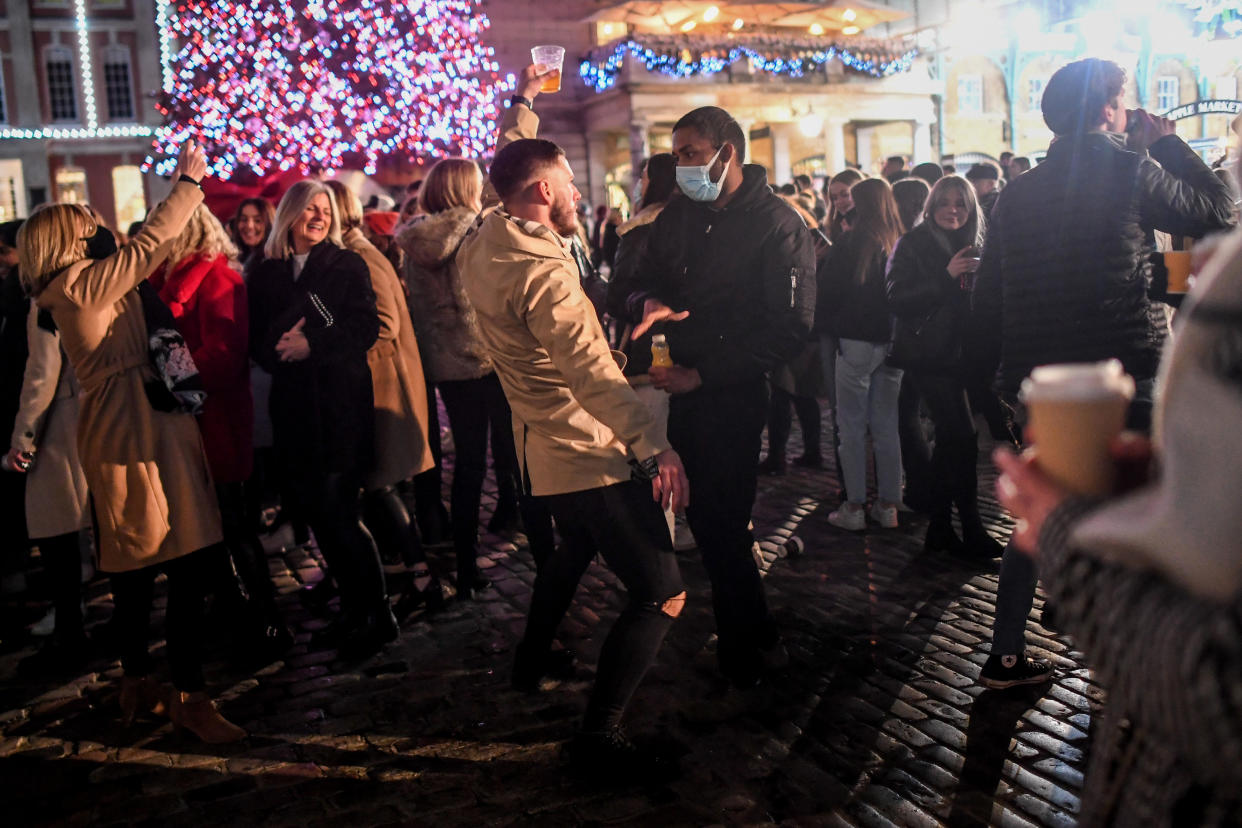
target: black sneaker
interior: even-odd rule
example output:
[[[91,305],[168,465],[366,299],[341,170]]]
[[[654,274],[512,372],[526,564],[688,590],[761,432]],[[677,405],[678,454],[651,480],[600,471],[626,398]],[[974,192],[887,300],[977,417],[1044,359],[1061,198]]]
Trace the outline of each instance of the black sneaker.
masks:
[[[681,774],[678,765],[674,759],[636,745],[629,739],[620,727],[600,732],[580,732],[565,746],[564,756],[576,776],[598,782],[619,783],[665,783],[677,778]]]
[[[987,660],[980,674],[980,684],[991,689],[1004,689],[1022,685],[1040,684],[1050,680],[1053,673],[1053,667],[1048,661],[1032,658],[1024,654],[1020,656],[1014,655],[993,655]]]
[[[572,679],[576,676],[576,657],[574,651],[567,649],[558,649],[550,650],[541,657],[530,655],[522,643],[516,647],[516,653],[511,683],[513,688],[520,691],[533,693],[541,689],[541,683],[546,678],[560,681]]]

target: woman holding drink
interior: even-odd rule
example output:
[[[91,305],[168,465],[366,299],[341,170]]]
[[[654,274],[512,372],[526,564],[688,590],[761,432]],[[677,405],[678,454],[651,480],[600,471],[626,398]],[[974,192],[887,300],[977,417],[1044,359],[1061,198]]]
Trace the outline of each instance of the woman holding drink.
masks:
[[[906,370],[935,425],[935,447],[931,457],[931,479],[942,483],[928,490],[931,518],[923,547],[928,551],[946,551],[982,557],[1000,556],[1002,547],[986,533],[977,506],[977,440],[967,391],[964,343],[970,310],[970,291],[983,243],[984,226],[973,187],[963,178],[952,174],[939,180],[927,198],[923,222],[901,238],[888,267],[887,288],[888,303],[897,317],[891,361]],[[959,538],[953,528],[950,515],[956,505],[964,536]]]

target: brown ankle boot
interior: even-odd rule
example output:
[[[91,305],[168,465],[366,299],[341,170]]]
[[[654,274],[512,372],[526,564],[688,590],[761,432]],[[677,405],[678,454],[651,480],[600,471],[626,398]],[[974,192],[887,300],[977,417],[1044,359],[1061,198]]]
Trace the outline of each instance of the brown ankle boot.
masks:
[[[123,676],[121,683],[119,702],[123,726],[130,727],[138,716],[147,714],[164,717],[168,715],[168,694],[151,676]]]
[[[184,693],[180,691],[174,695],[171,710],[171,719],[176,726],[194,733],[199,739],[208,744],[222,744],[234,742],[247,737],[246,731],[226,720],[217,709],[213,701],[203,692]]]

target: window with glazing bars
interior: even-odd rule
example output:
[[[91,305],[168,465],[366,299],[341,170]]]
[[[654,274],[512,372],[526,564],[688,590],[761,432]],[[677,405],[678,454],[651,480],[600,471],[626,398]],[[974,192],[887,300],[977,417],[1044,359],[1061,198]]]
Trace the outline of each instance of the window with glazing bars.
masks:
[[[52,121],[74,121],[78,119],[78,112],[72,54],[67,48],[48,49],[46,56],[46,70],[48,92]]]
[[[130,63],[127,51],[123,48],[111,48],[105,51],[103,67],[107,105],[110,120],[133,120],[135,116]]]

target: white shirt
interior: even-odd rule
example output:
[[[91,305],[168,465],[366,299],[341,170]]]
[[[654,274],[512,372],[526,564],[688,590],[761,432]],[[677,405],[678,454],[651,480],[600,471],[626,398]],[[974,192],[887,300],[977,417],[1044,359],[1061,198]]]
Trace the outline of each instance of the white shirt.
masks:
[[[304,254],[295,254],[292,256],[293,264],[293,278],[295,282],[298,280],[309,256],[309,252]]]

